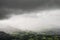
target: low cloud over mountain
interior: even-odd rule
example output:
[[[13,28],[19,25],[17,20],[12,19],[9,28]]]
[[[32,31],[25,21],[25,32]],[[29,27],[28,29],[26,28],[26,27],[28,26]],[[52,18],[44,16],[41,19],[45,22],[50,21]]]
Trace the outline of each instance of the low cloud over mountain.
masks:
[[[31,31],[42,31],[46,29],[47,30],[48,29],[60,28],[60,27],[56,27],[56,26],[60,26],[60,1],[59,0],[0,0],[0,28],[5,28],[6,27],[9,28],[9,26],[13,27],[13,28],[21,29],[21,30],[29,30],[30,31],[31,30]],[[49,25],[56,25],[56,26],[53,26],[53,27]],[[8,27],[7,26],[8,26]]]

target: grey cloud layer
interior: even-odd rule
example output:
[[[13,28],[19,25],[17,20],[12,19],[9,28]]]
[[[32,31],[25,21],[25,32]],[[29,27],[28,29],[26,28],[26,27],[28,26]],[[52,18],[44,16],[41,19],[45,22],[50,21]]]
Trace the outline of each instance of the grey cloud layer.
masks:
[[[60,6],[60,1],[58,0],[0,0],[0,19],[3,19],[8,17],[5,15],[12,14],[9,12],[14,12],[10,10],[6,11],[7,10],[2,8],[5,8],[10,9],[10,8],[15,10],[18,9],[23,10],[21,13],[21,10],[19,14],[22,14],[23,11],[27,11],[32,10],[30,11],[37,9],[37,8],[41,8],[42,9],[51,7]],[[1,12],[1,10],[2,10],[2,11]]]
[[[15,8],[26,9],[24,10],[29,9],[33,9],[37,7],[41,7],[50,6],[56,5],[60,5],[60,1],[58,0],[0,0],[1,6],[0,4],[1,8],[2,6],[10,8]]]

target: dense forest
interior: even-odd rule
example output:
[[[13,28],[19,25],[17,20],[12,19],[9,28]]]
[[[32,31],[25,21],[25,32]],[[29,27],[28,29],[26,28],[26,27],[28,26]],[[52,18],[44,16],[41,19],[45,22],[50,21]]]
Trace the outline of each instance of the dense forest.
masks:
[[[4,32],[0,32],[0,40],[60,40],[60,35],[48,35],[44,33],[44,34],[37,33],[33,32],[20,32],[9,34],[8,34]]]

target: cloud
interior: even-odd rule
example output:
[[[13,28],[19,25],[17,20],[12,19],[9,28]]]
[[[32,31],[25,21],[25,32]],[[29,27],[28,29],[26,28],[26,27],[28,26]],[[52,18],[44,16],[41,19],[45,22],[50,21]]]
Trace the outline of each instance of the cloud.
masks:
[[[38,8],[42,7],[40,8],[50,7],[56,5],[57,6],[60,5],[60,1],[58,0],[52,0],[54,1],[50,0],[0,0],[1,4],[1,7],[13,8],[24,9],[22,10],[34,9],[40,7]],[[57,4],[58,4],[59,5],[57,5]]]
[[[6,18],[9,18],[9,16],[6,16],[14,13],[14,14],[24,14],[24,12],[34,12],[34,11],[38,11],[38,10],[52,9],[52,8],[59,8],[60,7],[60,1],[59,0],[0,0],[0,19],[6,19]],[[3,10],[1,11],[1,10]],[[19,11],[20,11],[20,12]],[[11,12],[12,12],[12,13]],[[14,12],[15,12],[15,13]],[[16,13],[17,12],[17,13]],[[18,13],[19,12],[19,13]]]
[[[14,9],[8,8],[10,9],[6,8],[0,8],[0,20],[4,19],[2,20],[10,18],[12,14],[23,14],[25,12],[23,10],[17,9],[16,10]]]
[[[30,12],[30,14],[26,13],[27,14],[15,15],[11,15],[13,16],[9,19],[4,20],[0,20],[0,27],[8,27],[6,26],[10,27],[9,26],[23,30],[27,30],[36,31],[43,31],[52,29],[56,28],[60,28],[59,25],[60,27],[60,9],[56,9],[52,10],[44,10],[40,12],[41,11],[35,12],[37,13],[33,12],[34,13]],[[57,25],[59,27],[56,27]],[[53,24],[54,26],[52,26]],[[55,26],[55,25],[56,25],[56,26]]]

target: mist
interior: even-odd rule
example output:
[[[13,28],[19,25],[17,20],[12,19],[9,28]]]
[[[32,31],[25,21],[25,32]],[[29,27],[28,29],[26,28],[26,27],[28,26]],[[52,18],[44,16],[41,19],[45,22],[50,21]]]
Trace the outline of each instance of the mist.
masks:
[[[14,14],[16,12],[12,12],[9,19],[0,20],[0,28],[11,27],[19,29],[24,31],[28,30],[29,31],[34,31],[35,32],[40,31],[38,32],[42,31],[49,30],[56,28],[60,28],[59,25],[60,27],[60,9],[52,9],[48,10],[41,10],[30,12],[25,12],[22,14],[18,15]],[[18,11],[17,13],[19,13]]]

